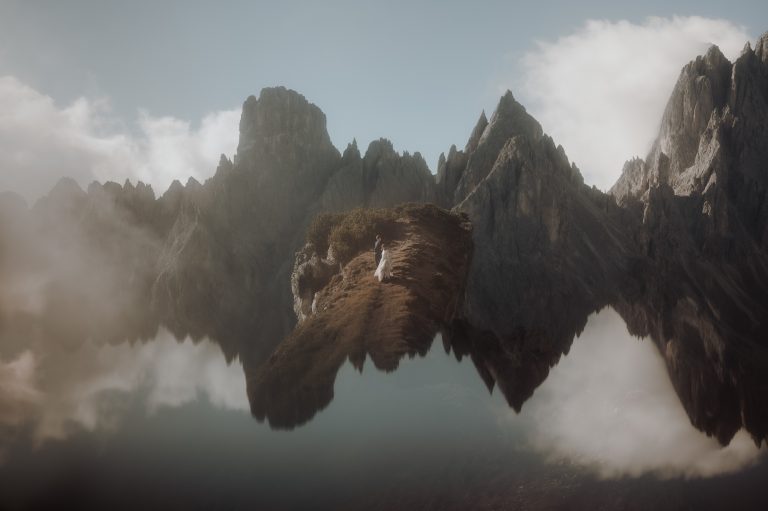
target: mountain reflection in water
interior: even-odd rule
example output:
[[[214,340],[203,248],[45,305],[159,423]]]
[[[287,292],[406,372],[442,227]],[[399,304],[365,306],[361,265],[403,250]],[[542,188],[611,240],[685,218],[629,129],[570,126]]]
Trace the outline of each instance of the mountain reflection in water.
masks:
[[[220,503],[282,503],[289,508],[315,505],[336,507],[339,502],[387,507],[386,502],[418,507],[442,494],[457,510],[466,499],[446,489],[456,483],[468,494],[530,502],[533,507],[547,507],[556,494],[593,503],[631,494],[642,487],[646,501],[668,507],[699,486],[699,478],[743,470],[730,478],[706,479],[717,497],[717,488],[764,476],[765,463],[759,461],[762,452],[742,430],[726,448],[693,427],[675,393],[661,357],[652,342],[631,338],[619,315],[609,308],[589,318],[585,331],[517,414],[498,391],[491,394],[473,366],[443,353],[440,337],[425,356],[402,360],[396,372],[388,374],[365,364],[361,371],[345,362],[336,377],[333,403],[306,425],[287,434],[255,423],[248,415],[241,363],[228,363],[213,342],[175,342],[167,332],[147,344],[85,345],[71,352],[50,345],[47,352],[27,351],[1,365],[3,466],[0,470],[0,499],[12,508],[49,504],[35,499],[61,497],[63,492],[85,507],[104,505],[138,485],[137,501],[176,502],[182,493],[193,496],[203,492]],[[285,497],[295,487],[306,488],[304,496]],[[611,479],[648,473],[661,478]],[[751,498],[758,498],[763,490],[750,486]],[[687,483],[676,476],[695,477]],[[470,354],[476,365],[483,359]]]

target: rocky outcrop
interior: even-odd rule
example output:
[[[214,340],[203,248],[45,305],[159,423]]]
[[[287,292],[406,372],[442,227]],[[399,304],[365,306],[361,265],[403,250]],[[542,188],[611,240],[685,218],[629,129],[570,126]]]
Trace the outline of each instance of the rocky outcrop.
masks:
[[[372,276],[375,270],[372,252],[363,250],[327,280],[324,275],[320,280],[294,287],[297,303],[302,300],[302,290],[312,288],[315,294],[311,311],[296,311],[303,320],[277,348],[264,365],[246,365],[247,389],[253,415],[260,420],[268,420],[272,427],[292,428],[309,420],[332,400],[335,377],[342,364],[349,359],[360,371],[368,357],[378,369],[394,370],[403,356],[426,353],[438,331],[450,324],[457,316],[471,253],[471,236],[466,217],[428,205],[411,205],[395,209],[387,241],[394,260],[393,277],[380,283]],[[312,259],[305,260],[305,251],[297,260],[295,280],[314,277]]]
[[[332,259],[327,259],[318,254],[312,243],[307,243],[301,250],[297,252],[293,270],[291,274],[291,289],[293,296],[294,312],[299,323],[306,319],[317,310],[315,298],[318,291],[325,287],[331,279],[339,270],[339,263]]]

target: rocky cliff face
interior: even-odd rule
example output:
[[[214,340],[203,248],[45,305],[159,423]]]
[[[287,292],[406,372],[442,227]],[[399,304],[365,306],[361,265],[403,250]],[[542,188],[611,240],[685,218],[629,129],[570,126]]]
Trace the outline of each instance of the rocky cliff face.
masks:
[[[394,370],[404,355],[425,354],[439,330],[445,328],[456,319],[472,251],[470,228],[465,216],[447,212],[431,205],[410,205],[394,209],[383,229],[387,233],[386,242],[393,259],[393,278],[379,283],[373,276],[375,268],[372,252],[367,246],[342,267],[309,260],[297,264],[297,269],[314,294],[312,310],[300,317],[304,319],[276,349],[265,364],[246,364],[247,389],[253,415],[260,420],[266,419],[273,427],[292,428],[307,421],[331,401],[336,373],[345,361],[349,360],[361,371],[367,357],[380,370]],[[298,299],[301,286],[295,286]]]
[[[734,63],[729,62],[716,46],[684,67],[665,110],[658,136],[645,160],[637,159],[627,162],[620,178],[610,192],[621,203],[642,199],[651,186],[669,185],[677,196],[704,195],[713,185],[732,189],[733,194],[749,193],[740,189],[756,189],[757,196],[750,197],[753,209],[765,187],[765,164],[768,151],[762,142],[766,135],[766,116],[768,112],[768,72],[762,50],[768,35],[763,35],[753,51],[748,44]]]
[[[639,218],[639,250],[650,262],[654,273],[643,281],[643,295],[624,314],[633,333],[652,336],[665,356],[674,383],[694,425],[726,442],[743,426],[759,441],[766,439],[765,391],[764,369],[768,335],[768,253],[766,249],[766,205],[768,154],[764,141],[768,139],[768,72],[764,52],[768,33],[759,40],[754,51],[748,44],[733,65],[714,47],[684,68],[665,111],[659,135],[647,159],[629,161],[611,193]]]

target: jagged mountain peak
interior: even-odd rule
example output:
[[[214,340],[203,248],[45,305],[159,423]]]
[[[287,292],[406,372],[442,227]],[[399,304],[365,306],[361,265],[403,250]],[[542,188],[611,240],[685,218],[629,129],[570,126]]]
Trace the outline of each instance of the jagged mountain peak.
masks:
[[[485,143],[497,144],[493,139],[503,139],[502,143],[513,136],[522,135],[534,139],[539,139],[543,134],[543,130],[538,121],[529,114],[523,105],[516,101],[511,91],[507,90],[500,100],[488,124],[479,140],[478,147]]]
[[[446,191],[451,200],[447,201],[458,205],[489,173],[501,150],[507,141],[513,137],[520,136],[536,141],[542,137],[543,131],[541,126],[514,97],[511,91],[508,91],[501,97],[496,108],[486,125],[483,121],[486,116],[482,114],[473,132],[464,154],[468,159],[465,170],[456,179],[455,189],[450,188]],[[450,153],[447,160],[451,160]]]
[[[495,110],[490,119],[490,124],[493,124],[501,119],[519,119],[527,121],[529,117],[532,121],[533,119],[527,112],[524,106],[517,101],[511,91],[507,90],[500,99]]]
[[[638,199],[647,191],[649,184],[668,184],[679,194],[691,194],[707,183],[708,174],[700,168],[703,164],[703,155],[699,155],[701,138],[707,133],[714,137],[718,123],[713,117],[722,116],[727,107],[732,88],[732,77],[734,66],[723,54],[716,45],[711,45],[705,54],[697,57],[683,67],[665,108],[658,135],[645,161],[631,160],[625,164],[621,175],[610,191],[621,203],[631,198]]]
[[[353,138],[352,142],[348,144],[345,150],[342,157],[342,164],[347,164],[351,161],[356,160],[360,160],[361,156],[356,139]]]
[[[465,148],[465,152],[469,153],[474,151],[477,147],[482,136],[485,130],[489,123],[484,110],[483,110],[470,136]]]
[[[73,179],[69,177],[61,177],[48,194],[49,197],[64,196],[83,196],[85,193],[81,186]]]
[[[303,149],[307,151],[335,151],[331,143],[326,127],[326,116],[319,108],[297,92],[283,87],[263,88],[258,99],[254,96],[249,96],[244,103],[240,123],[240,137],[234,163],[253,167],[259,159],[273,157],[282,153]]]
[[[768,32],[766,32],[761,35],[756,44],[754,54],[764,63],[768,63]]]
[[[33,207],[36,209],[69,209],[75,207],[88,195],[74,179],[67,177],[61,177],[48,194],[37,200]]]
[[[365,153],[364,159],[367,163],[376,161],[384,157],[397,157],[397,154],[391,141],[385,138],[380,138],[370,142]]]
[[[189,177],[187,181],[186,186],[188,188],[198,188],[202,186],[202,185],[198,180],[193,177]]]
[[[740,55],[732,64],[715,45],[710,46],[706,54],[698,57],[683,67],[664,112],[658,136],[644,162],[632,161],[627,163],[611,192],[621,204],[629,198],[640,199],[651,185],[668,184],[677,196],[702,193],[715,183],[726,178],[718,173],[726,172],[739,182],[746,180],[761,184],[764,180],[761,163],[768,159],[768,153],[761,144],[749,142],[764,137],[768,107],[768,32],[759,38],[753,51],[748,41]]]
[[[711,65],[719,65],[724,62],[728,62],[730,65],[730,62],[725,56],[717,45],[713,44],[709,46],[709,47],[703,58],[704,62]]]
[[[499,102],[499,106],[504,105],[512,106],[518,104],[513,94],[510,89],[507,89],[501,97]]]
[[[167,193],[172,193],[176,192],[181,191],[183,190],[183,186],[180,181],[181,180],[175,179],[174,179],[166,192]]]

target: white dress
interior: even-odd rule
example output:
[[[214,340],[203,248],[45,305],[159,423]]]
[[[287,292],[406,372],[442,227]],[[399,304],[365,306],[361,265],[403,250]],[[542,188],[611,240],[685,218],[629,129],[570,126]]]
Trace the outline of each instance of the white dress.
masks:
[[[390,252],[388,249],[382,249],[381,259],[377,268],[374,275],[380,282],[392,276],[392,264]]]

